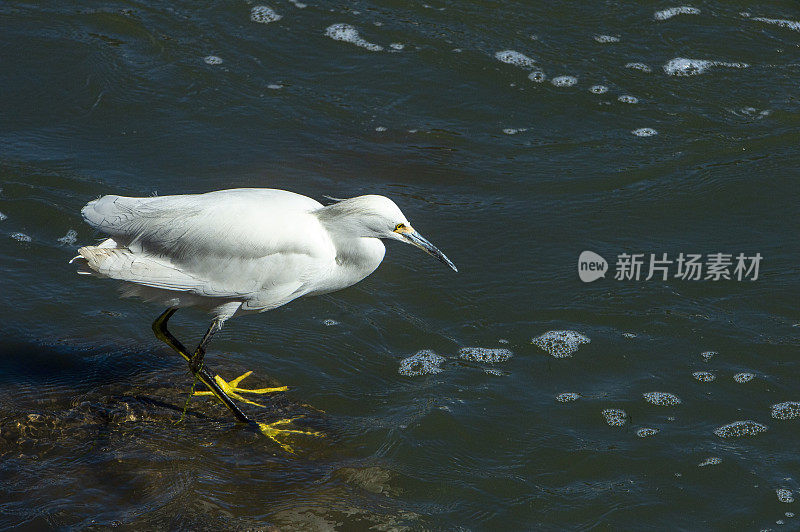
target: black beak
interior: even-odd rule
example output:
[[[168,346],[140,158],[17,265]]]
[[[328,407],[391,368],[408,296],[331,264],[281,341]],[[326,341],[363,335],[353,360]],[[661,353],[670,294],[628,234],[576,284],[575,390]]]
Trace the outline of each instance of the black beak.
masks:
[[[454,263],[447,258],[439,249],[430,242],[412,229],[411,231],[400,233],[403,238],[408,242],[424,251],[428,254],[434,257],[444,264],[450,267],[453,271],[458,272],[458,270]]]

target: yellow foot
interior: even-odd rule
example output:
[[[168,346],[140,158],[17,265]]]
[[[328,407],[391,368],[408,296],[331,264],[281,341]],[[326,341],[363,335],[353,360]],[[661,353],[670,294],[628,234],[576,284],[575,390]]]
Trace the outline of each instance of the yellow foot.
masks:
[[[287,386],[256,389],[246,389],[238,387],[238,383],[253,373],[249,371],[244,374],[228,382],[227,382],[218,375],[213,378],[223,391],[231,398],[253,405],[262,407],[265,406],[248,399],[239,394],[244,393],[265,394],[289,390]],[[193,395],[197,396],[208,395],[213,395],[212,391],[196,391]]]
[[[305,416],[296,416],[296,417],[277,420],[271,423],[264,423],[258,422],[257,424],[261,432],[266,436],[282,447],[285,450],[291,453],[294,453],[293,448],[283,441],[279,440],[278,437],[284,435],[297,434],[301,434],[310,436],[323,437],[324,435],[318,432],[293,429],[288,429],[276,428],[276,426],[288,424],[297,419],[304,417]]]

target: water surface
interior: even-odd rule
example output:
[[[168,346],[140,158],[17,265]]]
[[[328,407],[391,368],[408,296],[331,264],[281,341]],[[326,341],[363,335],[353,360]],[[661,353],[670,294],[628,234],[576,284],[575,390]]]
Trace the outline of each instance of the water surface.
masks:
[[[29,528],[328,529],[743,529],[798,528],[798,420],[789,405],[776,417],[773,405],[799,400],[797,203],[800,128],[797,88],[800,12],[794,2],[697,2],[690,5],[649,2],[309,2],[299,3],[99,1],[79,5],[7,1],[0,5],[0,213],[0,471],[0,526]],[[288,384],[264,409],[247,408],[258,419],[305,415],[297,424],[327,436],[297,439],[295,456],[235,424],[219,405],[195,398],[178,424],[192,381],[181,359],[151,336],[150,323],[163,309],[117,296],[113,283],[77,276],[67,263],[78,246],[99,238],[80,218],[80,207],[102,194],[144,195],[195,192],[242,186],[286,188],[318,199],[376,193],[393,197],[415,226],[460,266],[458,275],[410,247],[389,244],[385,263],[369,278],[348,290],[231,321],[214,341],[207,363],[227,378],[253,369],[252,385]],[[720,253],[764,256],[757,281],[614,281],[614,261],[619,253]],[[530,341],[549,331],[574,331],[589,340],[559,359]],[[577,256],[588,249],[611,261],[612,275],[587,285],[577,277]],[[187,343],[200,338],[209,318],[197,311],[181,311],[174,319],[175,333]]]

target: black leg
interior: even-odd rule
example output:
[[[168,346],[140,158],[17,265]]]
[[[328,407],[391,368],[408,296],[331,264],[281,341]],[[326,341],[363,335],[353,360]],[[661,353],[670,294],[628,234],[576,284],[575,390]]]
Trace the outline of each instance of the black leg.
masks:
[[[189,361],[190,368],[193,373],[197,373],[202,368],[207,346],[214,334],[222,328],[222,323],[216,318],[212,323],[207,331],[204,335],[196,349],[194,354]]]
[[[190,365],[195,376],[205,384],[211,391],[234,415],[239,421],[251,424],[253,423],[238,407],[232,400],[220,387],[215,380],[213,375],[203,366],[202,362],[205,351],[205,346],[219,327],[217,320],[211,326],[198,347],[194,356],[189,355],[188,351],[179,340],[172,335],[167,328],[168,321],[177,310],[177,307],[170,307],[154,321],[152,326],[156,337],[163,341],[184,358]]]

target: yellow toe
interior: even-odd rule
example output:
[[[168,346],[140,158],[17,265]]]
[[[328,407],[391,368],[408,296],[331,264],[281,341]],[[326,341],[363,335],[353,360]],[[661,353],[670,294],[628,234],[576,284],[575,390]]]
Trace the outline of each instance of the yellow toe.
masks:
[[[287,386],[263,388],[257,389],[248,389],[239,387],[239,383],[247,377],[251,375],[253,371],[249,371],[228,382],[223,379],[218,375],[215,375],[214,379],[223,391],[231,398],[252,405],[263,407],[263,405],[243,397],[240,393],[246,393],[263,394],[279,392],[288,390]],[[210,395],[214,394],[210,391],[197,391],[193,394],[197,396]]]
[[[299,434],[318,437],[323,437],[323,434],[315,431],[307,431],[295,429],[289,429],[277,428],[277,426],[288,424],[304,416],[295,416],[297,417],[281,419],[270,423],[257,423],[262,434],[269,438],[279,445],[288,452],[294,453],[293,448],[284,441],[281,441],[285,435]]]

